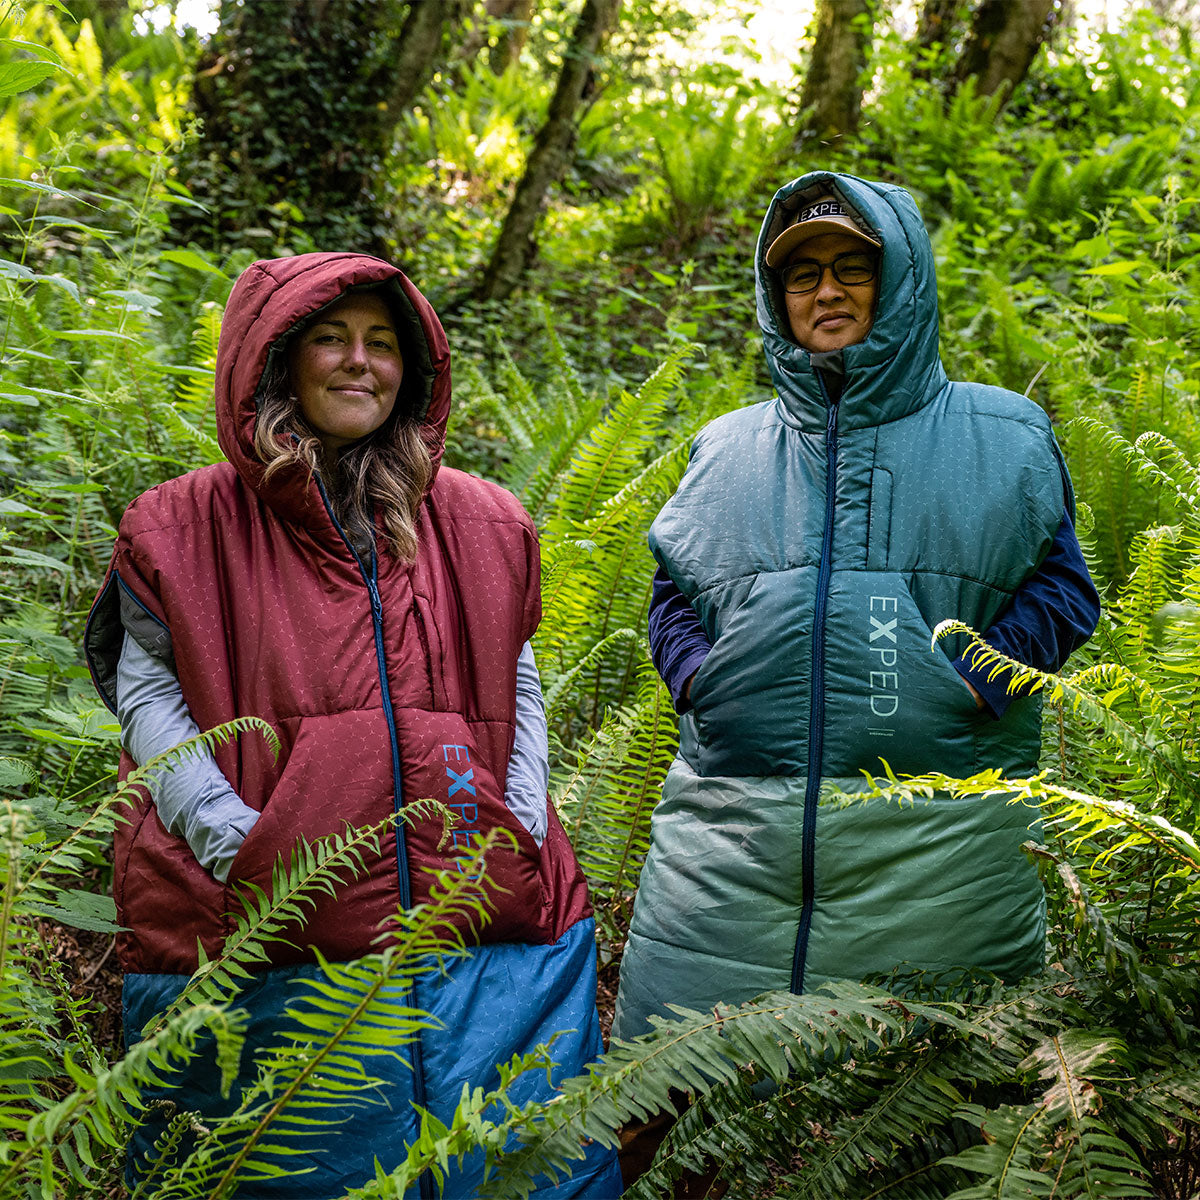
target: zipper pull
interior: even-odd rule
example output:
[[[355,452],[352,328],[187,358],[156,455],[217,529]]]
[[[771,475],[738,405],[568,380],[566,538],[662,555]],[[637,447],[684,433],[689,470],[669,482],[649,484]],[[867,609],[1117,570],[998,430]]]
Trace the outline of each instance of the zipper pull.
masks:
[[[368,588],[373,616],[377,620],[381,619],[382,613],[382,608],[381,601],[377,587],[373,581],[368,581]]]

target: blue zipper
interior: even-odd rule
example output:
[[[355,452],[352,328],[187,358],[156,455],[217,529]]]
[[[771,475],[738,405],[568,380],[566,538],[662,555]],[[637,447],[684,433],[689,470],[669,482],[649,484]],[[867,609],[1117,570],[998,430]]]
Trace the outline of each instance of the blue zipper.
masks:
[[[392,759],[394,811],[398,817],[403,807],[402,771],[398,737],[391,702],[382,631],[382,605],[377,583],[377,556],[372,545],[369,571],[337,519],[329,500],[322,480],[318,477],[317,482],[323,502],[334,525],[356,562],[367,588],[371,607],[374,639],[384,712],[389,734]],[[411,895],[403,820],[397,819],[395,829],[399,892],[402,907],[406,910],[411,907]]]
[[[384,711],[388,726],[392,757],[394,788],[394,810],[399,818],[404,803],[402,771],[397,732],[395,726],[385,659],[382,630],[382,605],[377,584],[377,556],[372,548],[370,576],[364,572],[371,604],[378,669],[380,678]],[[403,819],[397,819],[395,826],[399,886],[401,905],[406,910],[411,907],[411,897]]]
[[[796,994],[803,993],[807,951],[815,897],[814,871],[816,822],[822,769],[825,696],[825,625],[831,573],[834,513],[836,493],[837,443],[837,404],[831,402],[819,370],[814,372],[827,408],[826,445],[826,491],[823,538],[814,609],[810,712],[806,786],[802,832],[802,907],[792,966],[791,991]]]
[[[398,877],[401,905],[406,910],[411,908],[411,894],[403,819],[400,815],[403,805],[403,788],[399,741],[391,702],[382,631],[382,603],[378,588],[378,562],[373,543],[369,571],[335,515],[322,480],[317,476],[318,488],[330,518],[356,562],[366,585],[370,601],[378,672],[381,685],[383,707],[388,729],[392,755],[394,811],[397,815],[395,834]],[[414,1102],[423,1109],[427,1107],[420,1031],[410,1044],[413,1070]],[[425,1170],[417,1180],[421,1200],[434,1200],[436,1189],[430,1172]],[[415,980],[408,990],[415,1005]]]

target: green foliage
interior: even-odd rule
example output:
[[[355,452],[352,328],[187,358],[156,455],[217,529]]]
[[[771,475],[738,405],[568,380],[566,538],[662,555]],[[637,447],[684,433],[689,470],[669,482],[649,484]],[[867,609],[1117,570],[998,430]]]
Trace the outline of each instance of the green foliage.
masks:
[[[643,665],[640,671],[642,682],[633,706],[610,711],[599,728],[580,743],[572,771],[560,773],[552,798],[560,812],[583,869],[587,874],[602,936],[607,944],[621,944],[629,922],[638,876],[649,847],[649,822],[677,744],[676,722],[669,696],[652,669]]]
[[[454,464],[485,471],[518,492],[543,531],[545,614],[536,646],[552,728],[552,793],[593,888],[606,970],[620,954],[658,788],[677,743],[671,703],[647,659],[648,524],[681,475],[692,436],[713,415],[767,395],[752,333],[750,254],[767,193],[798,170],[833,164],[912,187],[934,232],[948,371],[1027,392],[1052,413],[1081,504],[1079,530],[1109,601],[1098,635],[1071,674],[1052,679],[980,656],[1047,697],[1043,775],[865,782],[860,793],[920,804],[931,790],[1001,794],[1042,809],[1046,844],[1026,847],[1045,876],[1051,915],[1050,968],[1020,984],[899,977],[678,1016],[610,1054],[548,1106],[513,1107],[511,1081],[552,1062],[553,1046],[500,1067],[498,1087],[466,1093],[449,1123],[426,1116],[404,1162],[355,1194],[400,1197],[420,1174],[484,1149],[494,1195],[524,1196],[537,1173],[570,1171],[585,1137],[611,1144],[619,1123],[692,1101],[636,1195],[665,1195],[681,1171],[718,1163],[734,1194],[815,1197],[1190,1196],[1195,1190],[1200,1094],[1197,678],[1200,674],[1200,325],[1195,137],[1200,79],[1186,32],[1134,12],[1120,31],[1046,55],[1007,106],[912,79],[911,50],[893,33],[876,39],[877,69],[859,142],[805,163],[777,162],[785,98],[724,64],[669,66],[658,33],[688,37],[695,22],[677,4],[631,7],[563,189],[552,197],[530,299],[450,314],[460,421],[451,431]],[[293,936],[314,898],[351,874],[384,829],[356,829],[296,850],[267,895],[251,892],[234,934],[128,1053],[99,1042],[96,1010],[41,934],[56,925],[111,939],[116,913],[105,895],[117,729],[96,702],[77,646],[123,504],[160,480],[217,459],[210,390],[222,302],[252,254],[392,242],[435,301],[468,282],[502,217],[574,10],[540,5],[522,60],[503,77],[467,60],[435,80],[395,142],[376,119],[387,70],[385,5],[330,6],[333,49],[367,55],[354,87],[331,86],[329,55],[250,5],[228,5],[200,69],[216,68],[238,21],[261,27],[260,69],[216,70],[192,90],[193,44],[95,3],[72,16],[57,4],[7,5],[0,58],[0,167],[5,235],[0,272],[0,1120],[0,1194],[99,1197],[111,1190],[130,1128],[152,1118],[162,1130],[143,1196],[219,1195],[237,1180],[304,1166],[275,1150],[313,1114],[368,1095],[372,1057],[401,1053],[426,1017],[386,1011],[381,995],[462,950],[443,918],[484,915],[458,875],[368,960],[326,965],[292,1010],[312,1024],[255,1062],[236,1067],[245,1029],[237,993],[275,938]],[[139,1095],[204,1047],[216,1054],[237,1101],[221,1121],[145,1113]],[[210,107],[208,136],[250,137],[270,176],[258,180],[201,141],[181,152],[187,95]],[[170,218],[212,241],[213,255],[166,245]],[[180,176],[204,188],[210,212],[190,207]],[[252,720],[204,736],[269,734]]]
[[[87,906],[75,886],[86,863],[102,853],[113,826],[134,798],[138,781],[165,760],[157,759],[131,775],[115,793],[85,809],[59,805],[48,820],[45,800],[36,795],[29,801],[5,800],[0,806],[0,1043],[5,1069],[0,1075],[0,1122],[8,1133],[0,1151],[0,1194],[14,1194],[18,1184],[38,1185],[40,1195],[55,1196],[65,1184],[82,1185],[123,1145],[127,1125],[140,1106],[138,1089],[191,1054],[197,1038],[205,1032],[214,1037],[223,1056],[236,1058],[240,1019],[211,1004],[197,1004],[164,1020],[154,1035],[111,1066],[87,1031],[88,1006],[73,998],[61,971],[47,955],[37,924],[48,915],[72,926],[116,932],[111,903]],[[234,734],[253,729],[274,736],[259,720],[247,718],[204,734],[195,743],[210,746]],[[171,753],[174,758],[188,751],[186,745]]]
[[[461,927],[477,928],[488,916],[478,879],[500,835],[493,830],[460,858],[461,870],[440,872],[426,903],[397,914],[383,951],[350,963],[329,963],[319,957],[320,977],[298,981],[296,998],[287,1005],[279,1040],[254,1060],[252,1077],[241,1086],[237,1107],[227,1116],[206,1120],[206,1127],[179,1162],[164,1166],[146,1194],[164,1200],[202,1195],[227,1196],[235,1184],[304,1173],[303,1147],[315,1124],[336,1125],[346,1105],[382,1102],[371,1093],[382,1082],[367,1070],[373,1058],[403,1058],[402,1051],[434,1020],[418,1010],[396,1004],[396,996],[409,994],[417,977],[442,970],[447,959],[468,953]],[[225,955],[240,968],[254,960],[246,948],[270,929],[266,922],[293,919],[294,914],[263,898],[245,928],[248,936],[234,952],[227,945]],[[312,853],[294,859],[283,880],[292,910],[297,894],[313,894]],[[410,1160],[398,1170],[405,1183],[411,1183],[431,1163]],[[347,857],[347,843],[368,837],[360,831],[329,851],[328,858]],[[234,990],[225,1003],[237,1003]],[[181,1010],[192,1010],[191,1000]]]
[[[0,175],[11,179],[50,181],[41,173],[87,156],[87,168],[64,181],[107,209],[101,228],[127,227],[129,197],[137,193],[152,157],[178,142],[183,130],[182,114],[187,94],[188,46],[171,31],[129,39],[124,45],[104,45],[110,30],[86,18],[73,22],[63,6],[34,2],[23,12],[6,0],[0,14],[20,40],[8,42],[6,69],[22,73],[0,92]],[[42,195],[41,225],[69,246],[76,244],[78,212],[60,204],[52,188]],[[90,226],[100,211],[94,207],[85,223]],[[26,192],[25,204],[37,197]]]
[[[423,106],[408,118],[411,147],[421,162],[435,165],[448,204],[477,204],[493,189],[495,179],[518,179],[524,166],[523,130],[541,126],[550,97],[550,82],[543,72],[531,77],[513,68],[498,76],[481,61],[462,65],[453,88],[429,89]]]
[[[387,0],[346,0],[334,5],[310,2],[237,4],[227,0],[219,6],[220,26],[197,63],[191,106],[202,122],[200,133],[179,158],[179,177],[207,210],[189,209],[177,215],[176,228],[180,241],[194,240],[206,249],[246,244],[263,256],[330,245],[382,246],[386,233],[387,198],[381,188],[395,120],[389,109],[401,5]],[[306,154],[296,155],[295,147],[307,142]]]
[[[716,218],[758,192],[761,180],[774,172],[792,133],[778,118],[778,96],[731,85],[728,77],[711,69],[697,80],[678,84],[653,111],[643,110],[633,129],[653,147],[662,196],[652,199],[661,237],[666,244],[688,250],[704,235],[712,232]]]

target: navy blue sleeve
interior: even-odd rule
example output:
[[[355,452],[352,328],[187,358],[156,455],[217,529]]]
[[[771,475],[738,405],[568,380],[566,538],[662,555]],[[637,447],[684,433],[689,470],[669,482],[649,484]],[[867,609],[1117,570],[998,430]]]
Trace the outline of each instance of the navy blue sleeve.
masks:
[[[1099,596],[1088,571],[1069,514],[1065,514],[1046,558],[1014,595],[1008,606],[982,636],[986,642],[1009,657],[1047,673],[1057,672],[1073,651],[1086,642],[1095,630],[1100,616]],[[1008,692],[1009,671],[1003,671],[989,681],[989,668],[976,669],[966,663],[967,654],[953,663],[960,674],[976,688],[994,717],[1001,717],[1016,694]]]
[[[682,700],[683,687],[699,667],[712,648],[697,614],[661,566],[654,576],[648,622],[650,647],[654,664],[672,696],[676,712],[681,714],[691,709],[690,701]]]

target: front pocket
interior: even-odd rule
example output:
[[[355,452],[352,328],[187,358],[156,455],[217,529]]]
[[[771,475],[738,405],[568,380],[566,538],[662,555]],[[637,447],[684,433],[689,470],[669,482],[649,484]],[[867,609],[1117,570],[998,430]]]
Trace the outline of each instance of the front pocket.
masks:
[[[754,616],[756,598],[761,594],[763,575],[739,579],[707,595],[703,607],[714,611],[705,624],[716,625],[717,633],[708,653],[693,677],[690,694],[691,703],[696,710],[705,707],[711,699],[724,700],[730,697],[729,670],[745,663],[747,654],[755,654],[754,630],[759,627]],[[736,691],[741,685],[740,680],[733,680],[732,686]],[[719,693],[716,697],[712,695],[715,687]]]
[[[295,847],[302,836],[310,844],[318,839],[377,824],[394,811],[393,769],[385,712],[374,708],[300,718],[286,764],[231,866],[224,900],[229,910],[229,930],[240,908],[232,889],[249,882],[270,894],[276,862],[293,863]],[[312,957],[305,947],[314,945],[328,958],[340,961],[370,953],[381,922],[395,911],[399,896],[395,837],[388,831],[379,839],[380,854],[363,847],[363,871],[340,867],[332,896],[323,891],[312,892],[302,928],[290,927],[285,935],[291,947],[280,941],[271,945],[271,960],[278,964]]]
[[[694,709],[701,706],[707,693],[708,684],[716,664],[713,647],[709,651],[692,677],[689,693],[689,701]]]
[[[255,858],[255,848],[258,838],[264,837],[265,811],[259,816],[239,847],[231,864],[227,877],[228,884],[232,884],[240,880],[246,880],[250,871],[250,864]]]
[[[978,771],[976,732],[982,719],[972,696],[940,645],[931,645],[932,633],[902,577],[894,574],[849,572],[835,577],[826,630],[826,732],[822,773],[827,776],[853,776],[863,771],[879,775],[882,759],[897,773],[913,775],[938,770],[959,777]]]

